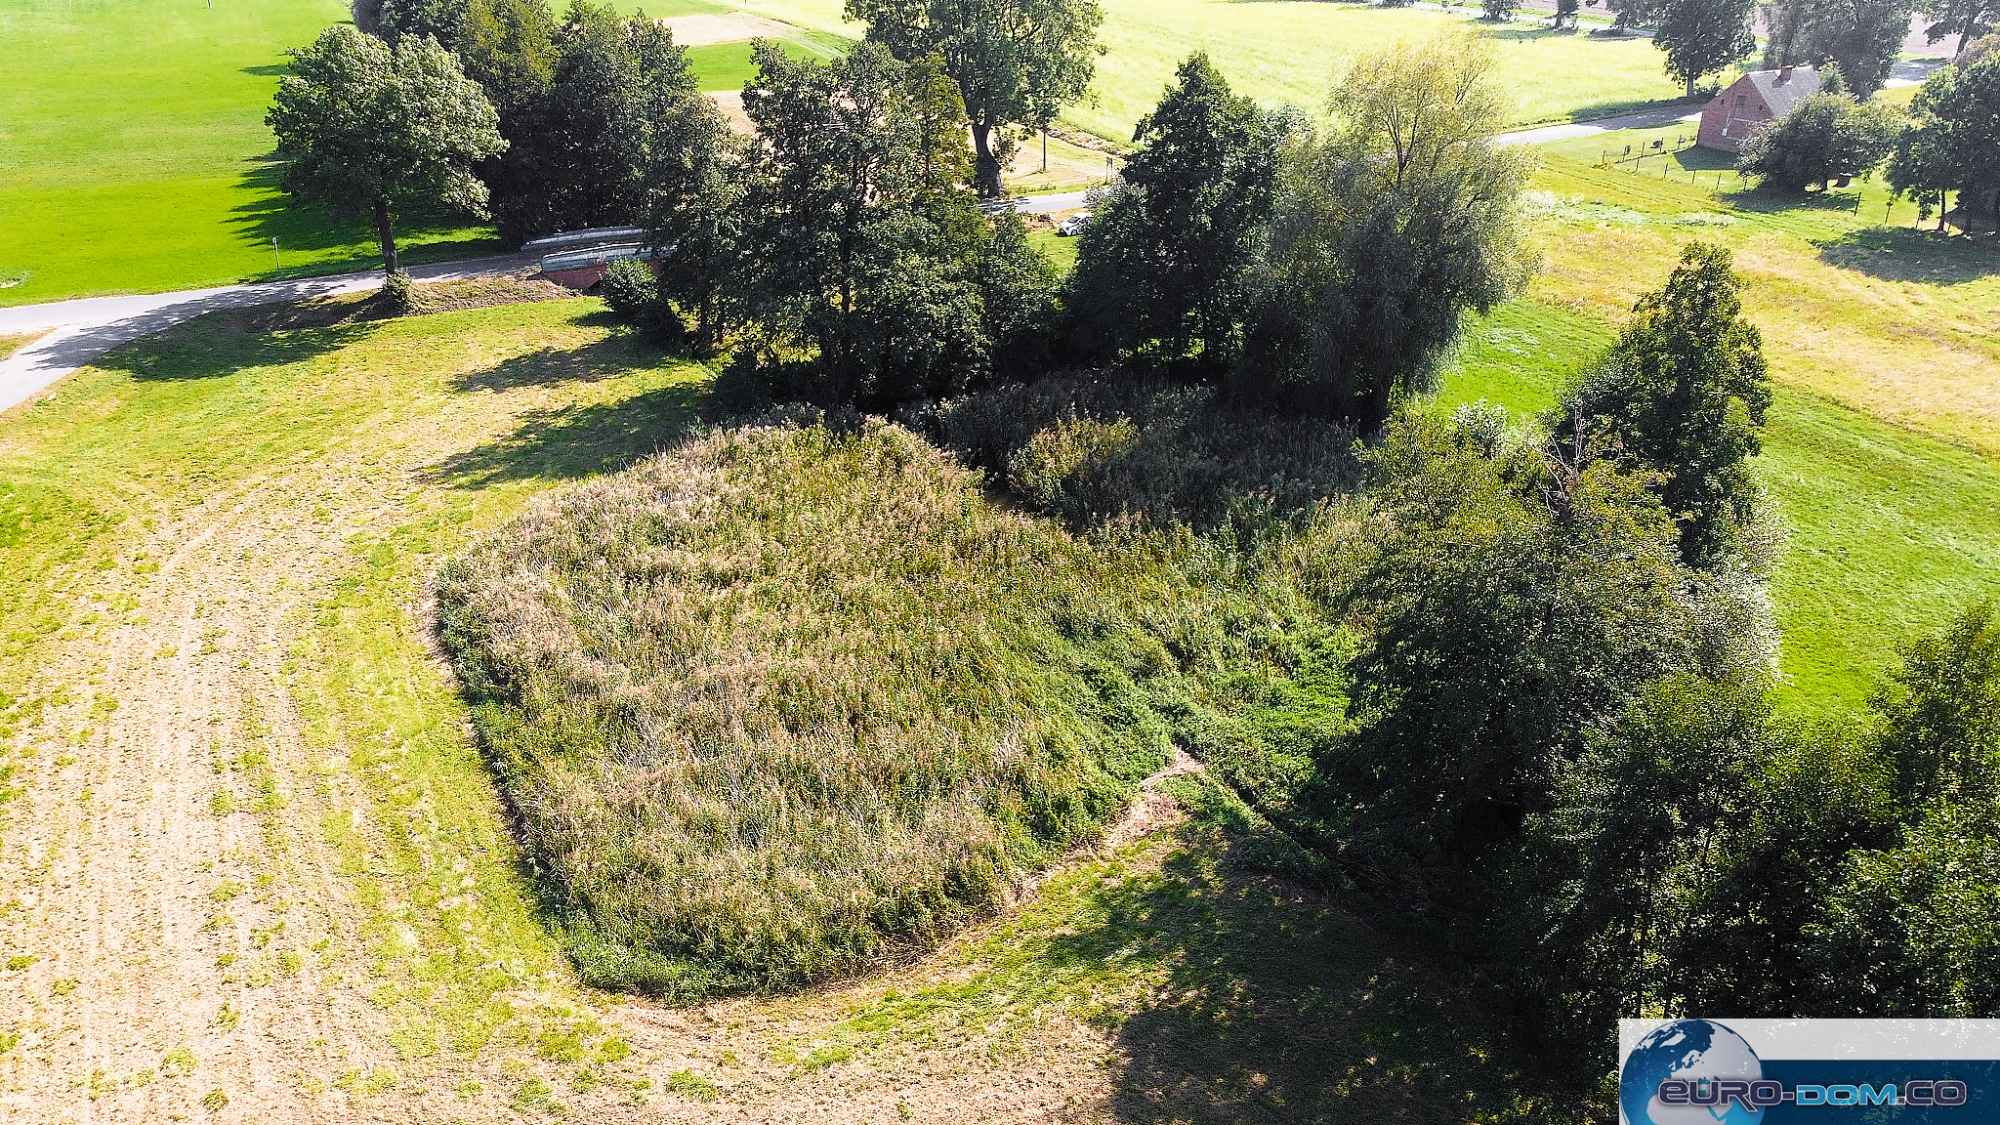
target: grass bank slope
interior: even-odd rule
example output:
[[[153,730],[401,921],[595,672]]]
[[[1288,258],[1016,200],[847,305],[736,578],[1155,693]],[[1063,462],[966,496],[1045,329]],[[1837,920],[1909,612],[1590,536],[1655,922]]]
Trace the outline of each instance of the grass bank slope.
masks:
[[[999,902],[1013,884],[1095,830],[1170,753],[1170,729],[1149,701],[1172,687],[1176,658],[1140,621],[1139,607],[1183,600],[1157,569],[1122,566],[1118,552],[1093,552],[1053,525],[994,507],[972,474],[907,431],[873,421],[856,431],[777,423],[715,434],[537,510],[442,571],[439,606],[445,634],[526,835],[572,912],[578,961],[594,980],[676,996],[801,984],[862,966],[896,948],[930,941]]]

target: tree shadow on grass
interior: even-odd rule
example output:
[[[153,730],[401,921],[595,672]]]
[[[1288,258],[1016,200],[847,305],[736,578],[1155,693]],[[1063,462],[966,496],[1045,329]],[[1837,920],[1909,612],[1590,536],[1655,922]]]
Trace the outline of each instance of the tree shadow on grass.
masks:
[[[265,332],[243,318],[247,310],[229,303],[225,296],[162,308],[133,318],[92,327],[60,343],[76,350],[81,361],[101,369],[125,372],[140,380],[165,381],[222,378],[250,369],[294,364],[345,348],[377,330],[373,323],[353,323],[285,333]]]
[[[320,273],[368,270],[382,266],[372,228],[359,216],[336,214],[327,209],[294,202],[281,188],[282,165],[270,154],[250,164],[237,185],[245,200],[233,206],[227,222],[250,246],[272,252],[271,267],[254,275],[252,280],[270,280]],[[500,253],[504,248],[497,237],[443,237],[469,228],[469,221],[452,215],[418,213],[397,220],[399,256],[405,264],[459,259]],[[284,266],[286,255],[321,255],[344,249],[351,253],[331,259],[319,257],[308,265]]]
[[[460,375],[453,382],[454,388],[463,391],[499,391],[564,382],[594,382],[628,373],[641,357],[635,354],[637,343],[629,333],[621,333],[585,347],[569,349],[544,348],[507,359],[485,369]],[[597,313],[577,319],[578,324],[594,325],[603,323]]]
[[[449,458],[424,473],[426,481],[468,490],[519,480],[573,480],[621,469],[640,459],[679,444],[691,432],[708,391],[708,382],[691,380],[663,386],[613,402],[586,404],[536,410],[523,417],[512,433]]]
[[[1725,193],[1717,198],[1727,206],[1746,213],[1775,215],[1790,212],[1808,211],[1828,213],[1855,213],[1859,205],[1859,195],[1827,191],[1814,191],[1796,194],[1753,186]]]
[[[2000,276],[2000,239],[1942,235],[1936,232],[1902,227],[1864,227],[1819,244],[1822,259],[1834,266],[1857,271],[1876,279],[1944,285],[1955,285]]]
[[[1203,831],[1168,858],[1158,873],[1119,882],[1101,891],[1102,922],[1056,940],[1050,957],[1098,963],[1125,958],[1168,965],[1170,978],[1151,1005],[1125,1018],[1116,1034],[1124,1061],[1115,1079],[1114,1113],[1125,1122],[1412,1122],[1528,1120],[1552,1108],[1527,1098],[1510,1050],[1489,1028],[1467,982],[1453,977],[1419,937],[1364,922],[1353,900],[1343,901],[1249,870],[1237,844]]]

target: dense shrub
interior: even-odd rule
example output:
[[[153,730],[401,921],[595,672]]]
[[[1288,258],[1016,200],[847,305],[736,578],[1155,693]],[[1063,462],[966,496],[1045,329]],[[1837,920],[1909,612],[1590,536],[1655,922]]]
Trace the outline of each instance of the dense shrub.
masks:
[[[1352,488],[1358,480],[1353,432],[1315,419],[1286,418],[1226,399],[1218,389],[1133,378],[1064,376],[948,401],[937,411],[935,423],[944,442],[1044,512],[1081,526],[1132,521],[1155,528],[1182,522],[1203,533],[1225,529],[1247,541],[1281,526],[1295,526],[1326,500]]]
[[[1937,806],[1890,848],[1858,852],[1850,857],[1845,875],[1826,898],[1822,918],[1810,928],[1809,962],[1817,968],[1820,998],[1814,1006],[1817,1014],[1876,1017],[1989,1018],[2000,1009],[2000,809],[1990,799],[1972,804]]]
[[[651,326],[657,324],[662,312],[659,284],[653,269],[648,263],[635,259],[619,259],[610,263],[600,284],[599,293],[613,313],[626,322],[638,325]]]
[[[1352,595],[1368,623],[1367,638],[1352,667],[1358,728],[1323,762],[1325,815],[1343,850],[1398,893],[1421,898],[1441,887],[1459,892],[1458,876],[1513,845],[1528,817],[1546,808],[1557,769],[1578,756],[1593,734],[1658,678],[1693,666],[1692,611],[1671,518],[1647,490],[1648,480],[1602,460],[1573,465],[1533,445],[1489,457],[1453,426],[1432,416],[1401,416],[1369,459],[1379,481],[1370,498],[1376,514],[1375,552]]]
[[[1759,129],[1746,144],[1738,166],[1745,173],[1780,191],[1801,192],[1811,185],[1824,185],[1837,178],[1869,174],[1892,153],[1903,124],[1899,113],[1880,104],[1859,102],[1848,93],[1828,91],[1805,98],[1783,117]]]
[[[1168,755],[1177,727],[1201,711],[1181,684],[1181,667],[1230,667],[1224,651],[1245,629],[1225,603],[1194,590],[1158,561],[1083,546],[1056,526],[991,505],[969,472],[907,431],[875,421],[856,429],[774,422],[713,435],[540,508],[446,567],[439,579],[442,631],[529,846],[569,915],[580,963],[593,981],[679,996],[795,985],[866,966],[898,947],[929,942],[997,903],[1013,883],[1096,829]]]

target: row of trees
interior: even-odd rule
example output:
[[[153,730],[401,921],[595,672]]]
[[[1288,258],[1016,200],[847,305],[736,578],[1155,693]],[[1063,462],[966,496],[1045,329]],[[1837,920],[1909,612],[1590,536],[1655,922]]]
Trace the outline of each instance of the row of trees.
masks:
[[[764,44],[743,103],[757,130],[747,143],[709,134],[680,150],[687,174],[655,185],[652,229],[661,279],[651,319],[688,331],[703,349],[736,342],[724,387],[735,393],[884,405],[956,393],[991,379],[1037,374],[1052,363],[1133,365],[1229,382],[1262,400],[1375,429],[1401,394],[1423,388],[1458,337],[1461,315],[1505,300],[1533,270],[1518,205],[1530,158],[1486,139],[1505,118],[1487,57],[1466,37],[1362,59],[1335,85],[1329,125],[1263,110],[1233,91],[1204,55],[1186,60],[1162,102],[1145,119],[1123,181],[1097,202],[1073,272],[1061,288],[1012,215],[989,221],[967,191],[962,97],[935,57],[905,63],[871,41],[830,64],[795,60]]]
[[[543,0],[354,0],[354,29],[332,29],[299,53],[270,115],[290,192],[340,211],[366,211],[376,224],[388,273],[395,274],[394,219],[401,209],[440,208],[495,219],[504,239],[516,243],[554,231],[638,222],[684,195],[725,120],[699,89],[686,55],[664,25],[640,15],[621,20],[610,5],[574,0],[559,24]],[[1063,106],[1083,95],[1094,71],[1101,13],[1096,0],[849,0],[848,15],[869,25],[869,39],[905,63],[934,66],[957,88],[961,130],[969,129],[977,157],[967,175],[981,194],[999,195],[1007,129],[1048,126]]]
[[[727,130],[721,111],[699,91],[686,54],[663,25],[640,16],[620,20],[610,6],[576,0],[558,25],[540,0],[388,0],[378,8],[357,8],[357,27],[332,27],[294,57],[268,116],[289,193],[341,212],[359,211],[373,219],[388,274],[398,272],[395,221],[403,211],[451,211],[495,219],[512,242],[556,230],[633,222],[644,215],[657,190],[677,190],[692,139]]]
[[[1385,421],[1397,396],[1428,387],[1439,363],[1458,339],[1465,311],[1489,309],[1523,285],[1537,262],[1525,241],[1519,202],[1532,158],[1489,142],[1506,117],[1489,55],[1467,37],[1446,37],[1421,46],[1402,46],[1359,60],[1333,84],[1330,123],[1319,127],[1296,113],[1267,113],[1235,94],[1204,56],[1184,62],[1173,88],[1140,128],[1141,149],[1129,160],[1123,179],[1097,205],[1065,291],[1071,347],[1083,358],[1141,364],[1231,381],[1260,398],[1373,430]]]

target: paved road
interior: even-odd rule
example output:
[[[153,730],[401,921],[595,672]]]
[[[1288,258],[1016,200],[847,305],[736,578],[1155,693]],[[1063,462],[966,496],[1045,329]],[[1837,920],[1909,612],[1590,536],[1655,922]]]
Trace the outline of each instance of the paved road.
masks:
[[[47,335],[0,362],[0,412],[11,408],[112,348],[211,311],[370,290],[382,284],[378,271],[164,293],[82,299],[0,309],[0,336],[47,331]],[[533,260],[515,255],[409,267],[415,279],[434,281],[497,275],[527,266]]]

